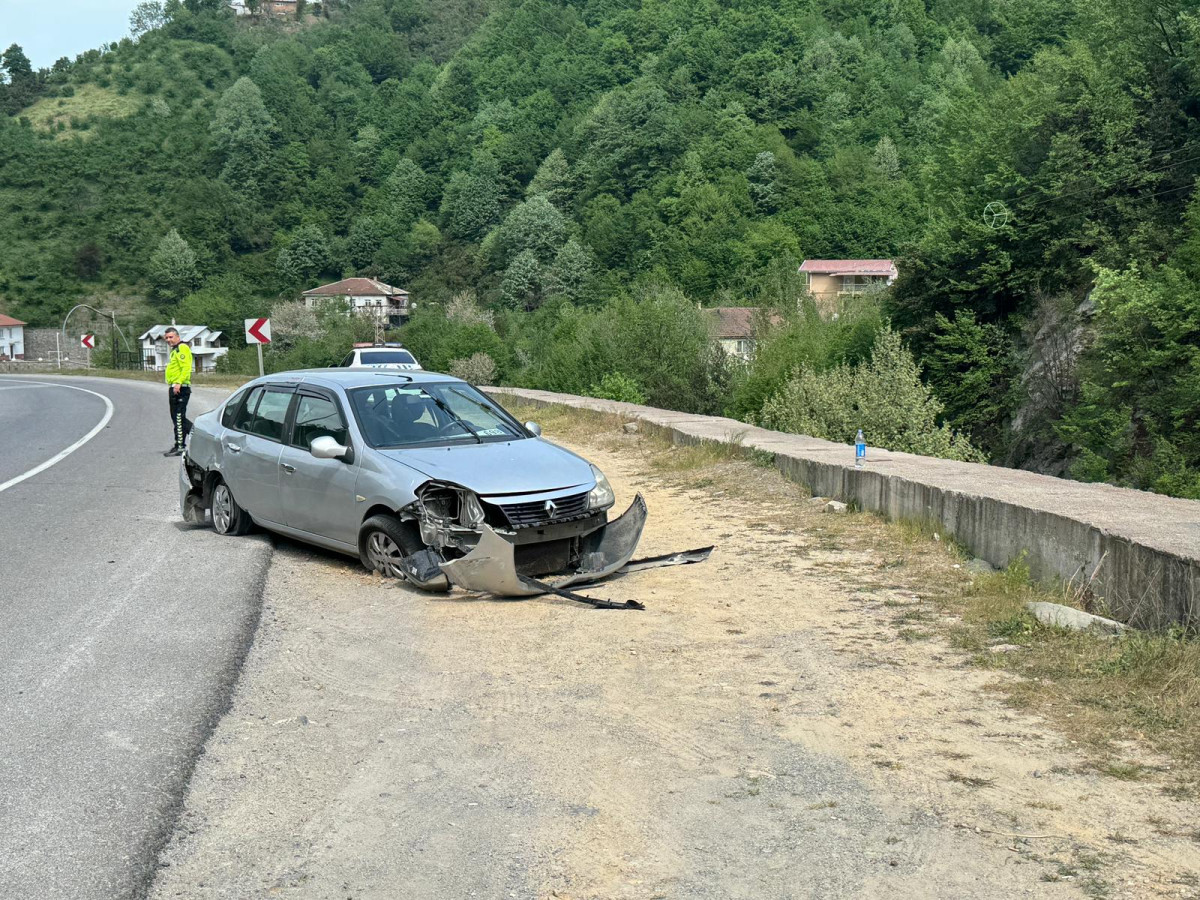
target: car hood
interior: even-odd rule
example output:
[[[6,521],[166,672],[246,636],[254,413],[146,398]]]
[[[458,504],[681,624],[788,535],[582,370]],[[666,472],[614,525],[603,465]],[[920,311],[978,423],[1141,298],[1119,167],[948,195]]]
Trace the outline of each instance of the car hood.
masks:
[[[453,483],[470,489],[483,496],[538,493],[572,487],[586,486],[590,490],[596,482],[589,463],[575,454],[540,438],[531,438],[513,441],[476,444],[462,444],[449,447],[390,449],[376,451],[387,458],[397,461],[434,479]]]

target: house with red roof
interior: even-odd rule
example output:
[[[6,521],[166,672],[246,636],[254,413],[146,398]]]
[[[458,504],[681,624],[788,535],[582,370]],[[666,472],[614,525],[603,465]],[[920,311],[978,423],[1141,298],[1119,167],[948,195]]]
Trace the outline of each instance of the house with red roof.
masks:
[[[9,316],[0,314],[0,360],[7,359],[24,359],[24,328],[27,323]]]
[[[352,312],[373,318],[385,327],[401,326],[411,313],[412,306],[408,292],[371,278],[355,277],[324,285],[302,292],[305,305],[311,308],[333,299],[347,301]]]
[[[798,271],[805,276],[809,292],[822,309],[832,309],[839,297],[856,294],[890,285],[897,279],[898,271],[893,260],[883,259],[810,260],[803,261]]]

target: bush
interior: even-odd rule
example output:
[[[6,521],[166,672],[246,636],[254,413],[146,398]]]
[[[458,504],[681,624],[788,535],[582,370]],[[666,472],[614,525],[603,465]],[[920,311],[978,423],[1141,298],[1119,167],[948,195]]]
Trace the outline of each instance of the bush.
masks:
[[[918,366],[895,332],[885,328],[878,337],[870,361],[853,366],[839,365],[822,372],[803,365],[765,405],[758,422],[765,427],[842,442],[851,441],[860,427],[870,444],[892,450],[958,460],[984,462],[984,456],[961,435],[953,432],[949,426],[936,424],[943,407],[920,380]]]
[[[729,365],[719,347],[710,339],[707,321],[696,305],[674,286],[644,286],[635,296],[618,296],[596,310],[583,310],[566,303],[557,304],[532,319],[532,327],[521,339],[526,342],[534,361],[522,379],[526,386],[580,395],[603,383],[604,377],[618,373],[633,380],[644,395],[644,402],[653,406],[703,414],[719,413],[729,382]]]
[[[448,372],[456,362],[468,360],[478,354],[483,354],[492,360],[495,367],[493,378],[502,380],[510,366],[511,350],[491,325],[487,314],[480,311],[478,315],[464,315],[464,308],[469,304],[456,297],[446,309],[432,304],[422,304],[401,331],[401,338],[423,367],[432,371]],[[448,318],[451,312],[456,318]]]
[[[794,372],[804,366],[819,372],[839,364],[853,365],[869,357],[877,335],[885,325],[878,298],[860,295],[844,303],[836,318],[823,318],[810,298],[804,298],[796,311],[784,309],[776,311],[784,316],[782,322],[773,326],[768,323],[768,311],[763,309],[758,345],[748,367],[736,377],[726,409],[726,415],[745,421],[753,421],[759,416],[767,399],[778,392]]]
[[[618,372],[605,374],[598,383],[593,384],[587,389],[586,394],[593,397],[641,405],[646,404],[646,398],[636,380]]]
[[[494,382],[497,369],[495,362],[486,352],[476,352],[468,358],[455,360],[450,363],[449,374],[473,384],[480,385],[488,385]]]

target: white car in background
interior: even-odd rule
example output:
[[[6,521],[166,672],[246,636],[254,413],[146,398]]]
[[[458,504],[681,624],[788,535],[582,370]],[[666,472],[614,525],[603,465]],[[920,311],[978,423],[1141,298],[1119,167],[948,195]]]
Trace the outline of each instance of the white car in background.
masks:
[[[422,366],[417,361],[411,352],[398,343],[355,345],[353,350],[340,362],[339,367],[359,367],[415,371],[422,370]]]

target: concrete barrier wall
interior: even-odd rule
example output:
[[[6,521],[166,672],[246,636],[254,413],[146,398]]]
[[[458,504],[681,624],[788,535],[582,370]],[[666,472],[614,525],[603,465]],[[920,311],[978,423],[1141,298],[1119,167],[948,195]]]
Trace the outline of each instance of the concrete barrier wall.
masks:
[[[995,566],[1004,567],[1024,553],[1035,578],[1088,583],[1118,619],[1143,627],[1200,623],[1200,503],[1104,485],[1079,483],[1023,471],[870,449],[865,469],[854,469],[852,446],[770,431],[725,418],[698,416],[599,399],[512,388],[488,388],[502,404],[507,399],[537,406],[564,406],[618,415],[657,430],[679,445],[713,441],[769,452],[782,473],[820,495],[839,499],[892,518],[931,522]]]

